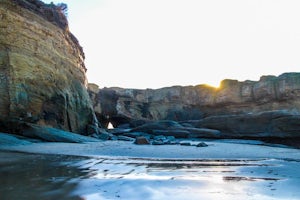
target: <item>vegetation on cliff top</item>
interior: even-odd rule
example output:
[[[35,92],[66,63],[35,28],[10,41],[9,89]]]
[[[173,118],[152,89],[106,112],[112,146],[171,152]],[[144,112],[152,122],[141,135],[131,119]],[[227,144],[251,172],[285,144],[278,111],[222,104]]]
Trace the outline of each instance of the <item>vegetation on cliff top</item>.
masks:
[[[78,46],[81,50],[83,58],[85,58],[85,56],[82,48],[77,39],[69,30],[68,22],[67,17],[68,8],[67,4],[63,3],[60,3],[56,5],[52,3],[48,4],[45,3],[39,0],[12,0],[12,2],[20,6],[33,12],[42,17],[46,20],[52,23],[62,29],[66,31],[69,35],[71,39],[74,43],[78,45]]]
[[[56,5],[52,3],[50,4],[46,4],[39,0],[13,0],[13,2],[24,8],[28,9],[41,16],[52,23],[53,23],[63,29],[67,29],[68,27],[68,22],[66,17],[67,13],[67,4],[62,3]]]

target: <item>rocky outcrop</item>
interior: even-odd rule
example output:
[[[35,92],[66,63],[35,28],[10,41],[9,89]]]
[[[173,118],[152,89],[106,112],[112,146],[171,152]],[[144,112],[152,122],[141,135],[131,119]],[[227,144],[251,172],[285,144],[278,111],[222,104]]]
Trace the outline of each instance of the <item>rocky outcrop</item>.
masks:
[[[94,89],[94,105],[98,105],[101,111],[97,115],[112,123],[117,127],[126,127],[123,123],[127,123],[128,128],[132,128],[136,131],[141,131],[148,132],[142,124],[146,124],[146,127],[152,129],[151,134],[171,135],[176,131],[182,135],[189,137],[197,131],[198,137],[221,138],[300,138],[300,73],[286,73],[277,77],[273,76],[264,76],[258,81],[248,81],[240,82],[236,80],[222,80],[220,88],[215,88],[204,85],[182,87],[178,86],[163,88],[155,90],[149,89],[144,90],[113,88],[105,88],[98,90],[98,94]],[[181,123],[185,128],[181,128],[171,129],[167,127],[162,128],[156,127],[153,128],[150,121],[173,120]],[[206,129],[210,131],[209,133],[203,133]],[[157,133],[152,131],[157,129],[159,129]],[[217,132],[210,132],[214,130]]]
[[[264,76],[258,81],[248,81],[240,82],[236,80],[222,80],[220,88],[215,88],[205,85],[189,86],[185,87],[177,86],[154,90],[150,89],[143,90],[116,88],[105,88],[98,90],[98,94],[93,90],[96,98],[93,98],[94,103],[99,109],[98,115],[110,120],[117,125],[124,121],[141,120],[173,120],[177,121],[192,120],[196,120],[212,116],[255,113],[276,110],[283,110],[293,112],[294,114],[300,112],[300,73],[286,73],[277,77],[273,76]],[[124,120],[118,121],[120,119]]]
[[[300,115],[296,114],[286,111],[266,111],[268,112],[246,114],[230,115],[213,116],[209,117],[199,120],[193,122],[196,128],[210,128],[220,130],[223,138],[265,138],[300,138]]]
[[[52,4],[45,4],[38,0],[0,0],[0,96],[0,123],[1,131],[20,132],[22,128],[20,124],[27,122],[44,126],[44,125],[69,131],[79,133],[85,133],[89,124],[94,124],[96,121],[92,105],[89,98],[86,88],[87,87],[86,70],[84,63],[84,54],[76,38],[69,32],[67,20],[63,13],[63,8]]]
[[[43,141],[54,142],[59,142],[78,143],[91,142],[95,142],[100,141],[96,139],[91,137],[84,136],[70,132],[64,131],[57,129],[48,127],[40,126],[33,124],[31,124],[27,123],[26,126],[28,126],[26,130],[25,128],[22,134],[23,134],[23,136],[30,138],[34,138],[39,139]]]

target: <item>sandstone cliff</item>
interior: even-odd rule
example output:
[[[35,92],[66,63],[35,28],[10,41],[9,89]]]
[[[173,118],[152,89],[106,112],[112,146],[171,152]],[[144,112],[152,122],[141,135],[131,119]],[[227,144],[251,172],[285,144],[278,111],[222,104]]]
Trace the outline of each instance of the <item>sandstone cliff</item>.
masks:
[[[81,47],[75,37],[69,32],[66,18],[62,12],[61,8],[51,4],[49,5],[37,0],[0,0],[0,96],[0,119],[1,131],[8,131],[17,132],[22,128],[18,126],[24,122],[28,122],[48,126],[79,133],[86,132],[87,125],[95,123],[94,112],[86,89],[87,81],[85,73],[86,69],[84,65],[84,54]]]
[[[240,82],[236,80],[222,80],[220,88],[215,88],[205,85],[189,86],[185,87],[177,86],[158,89],[155,90],[151,89],[142,90],[117,88],[106,88],[100,89],[97,94],[94,84],[92,92],[94,105],[98,107],[97,112],[98,116],[108,119],[116,124],[134,119],[151,120],[161,120],[165,119],[178,121],[189,120],[196,120],[212,116],[239,114],[257,113],[266,111],[283,110],[298,113],[300,110],[300,73],[286,73],[277,77],[273,76],[264,76],[258,81],[248,81]]]

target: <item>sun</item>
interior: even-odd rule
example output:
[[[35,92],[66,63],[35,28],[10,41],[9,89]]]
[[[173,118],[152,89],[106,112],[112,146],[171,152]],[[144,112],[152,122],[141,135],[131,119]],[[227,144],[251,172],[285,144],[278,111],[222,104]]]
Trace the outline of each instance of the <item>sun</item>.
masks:
[[[206,83],[204,84],[210,87],[212,87],[216,89],[220,88],[220,86],[221,82],[218,80],[214,81],[209,81]]]

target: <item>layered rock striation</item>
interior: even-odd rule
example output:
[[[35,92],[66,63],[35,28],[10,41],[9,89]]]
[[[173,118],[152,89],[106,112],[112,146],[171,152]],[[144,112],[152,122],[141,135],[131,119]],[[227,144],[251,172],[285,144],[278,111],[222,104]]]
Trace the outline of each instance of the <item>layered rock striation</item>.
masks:
[[[99,108],[97,114],[105,126],[107,122],[111,122],[116,126],[120,126],[120,124],[129,123],[131,127],[135,127],[148,121],[167,120],[172,120],[187,123],[197,128],[206,128],[220,130],[224,137],[287,137],[300,137],[300,73],[286,73],[279,76],[262,76],[259,81],[248,81],[240,82],[236,80],[223,80],[219,88],[215,88],[205,85],[189,86],[185,87],[177,86],[158,89],[154,90],[150,89],[143,90],[116,88],[104,88],[97,91],[93,86],[93,100],[94,104]]]
[[[76,38],[72,35],[68,29],[68,23],[61,7],[56,6],[53,4],[45,4],[38,0],[0,0],[0,96],[0,119],[1,131],[18,132],[22,129],[22,124],[26,123],[30,123],[57,128],[78,133],[82,133],[86,132],[87,126],[96,122],[94,111],[86,88],[87,87],[86,70],[84,63],[84,53]]]
[[[240,114],[255,113],[274,110],[284,110],[296,113],[300,112],[300,73],[286,73],[277,77],[273,76],[264,76],[258,81],[248,81],[240,82],[236,80],[223,80],[219,88],[216,88],[205,85],[189,86],[184,87],[180,86],[176,86],[158,89],[155,90],[151,89],[142,90],[136,89],[110,88],[97,89],[94,84],[90,86],[90,93],[92,94],[94,105],[97,109],[99,115],[112,121],[119,118],[129,119],[156,120],[174,120],[178,121],[198,119],[216,115]]]

